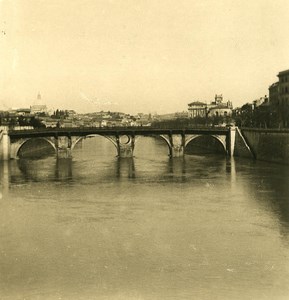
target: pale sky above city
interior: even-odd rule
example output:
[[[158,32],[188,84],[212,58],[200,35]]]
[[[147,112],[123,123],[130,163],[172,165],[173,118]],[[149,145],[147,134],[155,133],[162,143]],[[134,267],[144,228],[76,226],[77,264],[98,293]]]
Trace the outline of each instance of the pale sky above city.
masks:
[[[142,112],[149,113],[164,113],[187,110],[187,104],[193,101],[211,102],[216,94],[223,94],[225,100],[232,100],[234,108],[268,94],[268,86],[279,79],[276,76],[279,71],[289,69],[289,0],[204,0],[200,1],[186,0],[9,0],[0,0],[1,33],[0,38],[0,109],[27,107],[35,103],[39,91],[43,102],[50,108],[73,109],[79,112],[108,110],[132,113]]]

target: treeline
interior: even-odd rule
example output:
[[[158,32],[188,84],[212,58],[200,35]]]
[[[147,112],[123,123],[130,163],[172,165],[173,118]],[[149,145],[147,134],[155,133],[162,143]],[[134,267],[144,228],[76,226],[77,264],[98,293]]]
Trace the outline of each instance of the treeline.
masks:
[[[9,116],[9,114],[5,113],[1,113],[0,116],[0,125],[13,127],[16,126],[30,126],[34,128],[42,128],[46,126],[41,122],[42,121],[34,116],[28,118],[24,116],[16,116],[18,117],[12,116],[14,117]]]
[[[155,120],[153,121],[151,126],[155,128],[181,128],[200,127],[204,127],[221,126],[219,125],[225,126],[232,123],[233,119],[229,116],[219,116],[215,115],[217,116],[207,117],[209,116],[205,117],[185,118],[179,118],[167,120]]]
[[[240,110],[235,112],[233,116],[236,124],[236,126],[242,127],[263,128],[289,128],[289,108],[286,104],[282,106],[269,104],[265,105],[260,105],[258,108],[253,105],[248,103],[242,106]]]
[[[68,110],[62,110],[56,109],[51,116],[51,118],[56,119],[66,118],[69,117],[69,113]]]

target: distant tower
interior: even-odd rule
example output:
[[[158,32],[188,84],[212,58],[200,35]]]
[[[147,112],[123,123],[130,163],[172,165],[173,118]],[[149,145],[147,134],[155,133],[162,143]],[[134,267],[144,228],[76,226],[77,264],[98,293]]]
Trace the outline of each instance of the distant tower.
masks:
[[[218,105],[222,103],[223,99],[223,98],[222,94],[219,95],[215,94],[215,104]]]
[[[45,104],[43,104],[43,103],[40,92],[39,92],[35,101],[33,105],[30,107],[31,113],[36,115],[40,113],[45,113],[46,115],[47,111],[47,108]]]

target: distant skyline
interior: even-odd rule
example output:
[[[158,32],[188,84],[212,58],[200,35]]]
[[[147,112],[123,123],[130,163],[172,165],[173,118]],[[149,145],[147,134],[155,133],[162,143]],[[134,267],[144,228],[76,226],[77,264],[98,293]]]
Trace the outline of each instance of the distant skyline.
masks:
[[[211,102],[216,94],[223,94],[225,101],[232,101],[234,108],[268,94],[268,87],[279,79],[276,76],[278,72],[289,69],[289,0],[283,0],[204,0],[200,1],[184,0],[76,0],[70,1],[48,0],[0,0],[0,110],[12,107],[28,107],[36,101],[39,91],[44,103],[50,108],[73,109],[80,113],[92,111],[119,111],[133,114],[138,112],[151,113],[167,113],[187,110],[187,104],[194,101]]]

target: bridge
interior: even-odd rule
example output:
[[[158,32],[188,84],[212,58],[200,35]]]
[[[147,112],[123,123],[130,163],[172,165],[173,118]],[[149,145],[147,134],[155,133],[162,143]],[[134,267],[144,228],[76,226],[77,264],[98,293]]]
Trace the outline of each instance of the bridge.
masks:
[[[67,158],[72,156],[73,149],[78,142],[87,137],[99,135],[105,137],[113,143],[116,148],[118,157],[132,157],[136,142],[136,138],[140,136],[158,136],[165,140],[168,147],[168,155],[171,157],[179,157],[184,155],[184,151],[189,142],[201,136],[205,135],[210,136],[219,141],[227,155],[233,156],[235,140],[235,128],[216,127],[168,129],[145,127],[132,127],[128,128],[122,127],[103,128],[93,127],[86,127],[82,128],[50,128],[32,129],[16,130],[5,128],[0,131],[0,159],[5,160],[18,157],[20,148],[28,141],[32,139],[45,139],[53,148],[57,156]]]

